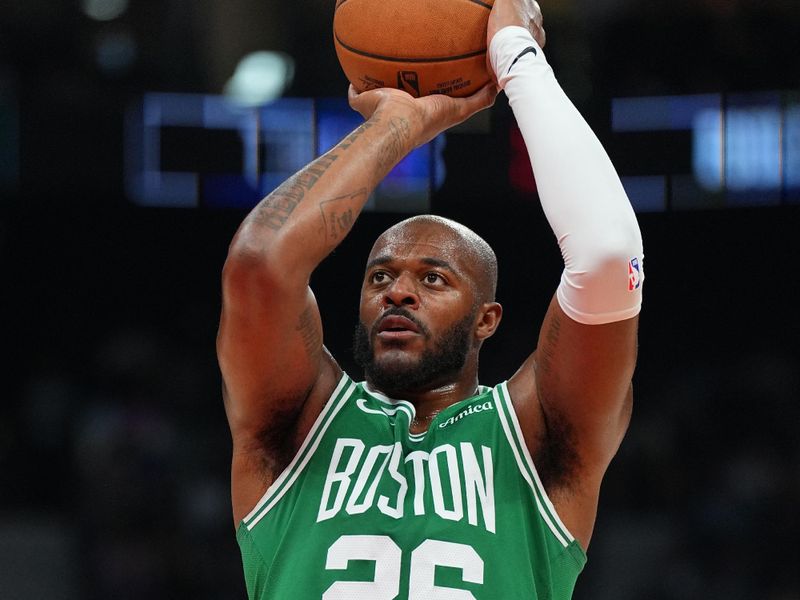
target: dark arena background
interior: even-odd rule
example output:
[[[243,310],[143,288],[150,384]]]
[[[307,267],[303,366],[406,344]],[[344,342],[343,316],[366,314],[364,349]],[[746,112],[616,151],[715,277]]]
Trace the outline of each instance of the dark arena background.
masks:
[[[230,440],[222,405],[214,345],[220,306],[220,273],[229,241],[249,206],[359,122],[345,103],[346,87],[330,37],[334,0],[8,0],[0,3],[0,232],[4,358],[0,408],[0,599],[241,599],[246,597],[229,504]],[[582,600],[800,600],[800,366],[798,293],[800,192],[800,3],[793,0],[541,0],[548,37],[546,53],[563,87],[605,143],[636,208],[644,235],[647,273],[632,426],[605,482],[595,535],[574,598]],[[312,281],[326,325],[325,342],[349,372],[360,375],[349,356],[361,275],[368,247],[382,229],[410,212],[430,211],[459,219],[483,235],[498,251],[504,323],[483,352],[482,381],[492,385],[510,376],[530,350],[562,266],[556,242],[538,206],[534,181],[510,109],[501,97],[495,107],[420,149],[386,180],[344,244],[319,269]]]

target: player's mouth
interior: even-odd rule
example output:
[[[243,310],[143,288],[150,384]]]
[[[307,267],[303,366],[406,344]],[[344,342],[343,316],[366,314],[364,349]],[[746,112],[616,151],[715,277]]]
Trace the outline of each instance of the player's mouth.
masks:
[[[379,322],[377,330],[377,337],[386,341],[393,340],[402,340],[414,337],[421,334],[420,328],[409,318],[399,315],[387,315]]]

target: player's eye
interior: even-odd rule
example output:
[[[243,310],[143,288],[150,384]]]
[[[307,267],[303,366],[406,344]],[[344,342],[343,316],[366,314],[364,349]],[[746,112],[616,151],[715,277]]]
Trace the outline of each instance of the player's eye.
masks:
[[[369,282],[373,284],[379,284],[384,283],[388,281],[388,274],[382,271],[376,271],[369,277]]]
[[[445,283],[444,278],[438,273],[434,272],[430,272],[425,275],[424,280],[427,283],[433,285],[438,284]]]

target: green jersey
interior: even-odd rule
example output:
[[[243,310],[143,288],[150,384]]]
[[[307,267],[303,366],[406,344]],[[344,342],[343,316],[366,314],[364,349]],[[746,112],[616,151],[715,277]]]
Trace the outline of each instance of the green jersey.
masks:
[[[391,399],[344,375],[292,461],[238,527],[237,536],[242,554],[249,599],[401,600],[563,600],[571,597],[575,582],[586,561],[585,553],[560,520],[542,486],[526,446],[505,383],[492,388],[481,387],[478,394],[450,406],[436,415],[425,433],[409,433],[416,409],[409,401]]]

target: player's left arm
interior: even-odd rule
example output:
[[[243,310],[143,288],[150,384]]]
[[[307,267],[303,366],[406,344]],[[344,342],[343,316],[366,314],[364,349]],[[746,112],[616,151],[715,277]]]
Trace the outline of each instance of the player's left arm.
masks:
[[[621,441],[629,421],[632,401],[631,381],[636,360],[638,315],[641,307],[643,251],[639,227],[617,173],[597,137],[561,89],[534,38],[536,23],[519,21],[524,26],[496,27],[490,46],[490,56],[501,87],[505,90],[524,138],[531,159],[542,206],[560,246],[565,265],[560,284],[546,314],[535,351],[508,383],[529,448],[544,469],[543,478],[565,523],[586,547],[593,528],[600,482]],[[528,0],[497,0],[495,7],[516,3],[534,6]]]

